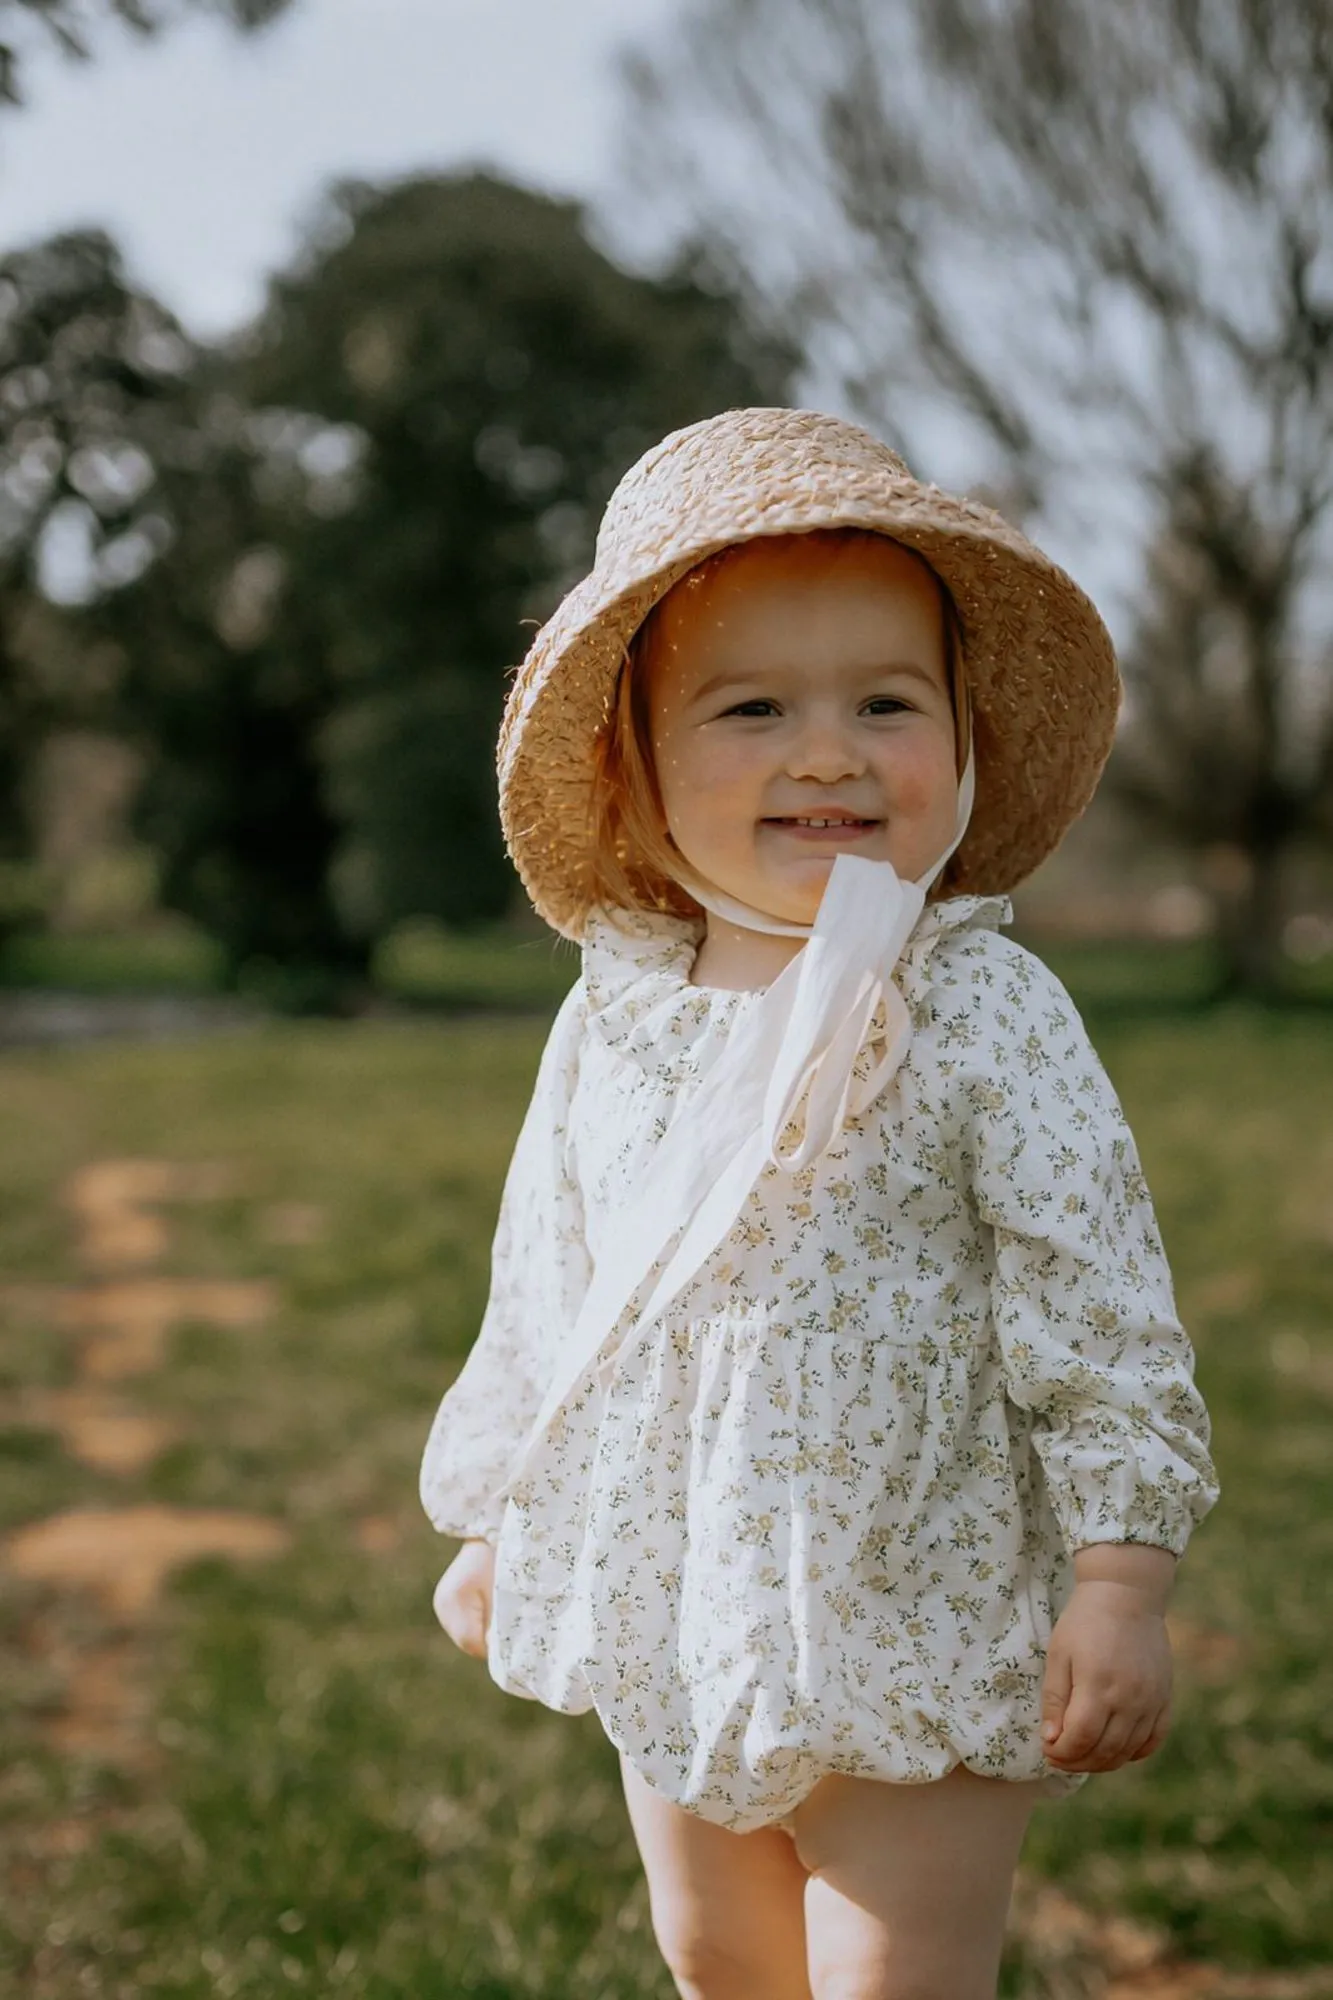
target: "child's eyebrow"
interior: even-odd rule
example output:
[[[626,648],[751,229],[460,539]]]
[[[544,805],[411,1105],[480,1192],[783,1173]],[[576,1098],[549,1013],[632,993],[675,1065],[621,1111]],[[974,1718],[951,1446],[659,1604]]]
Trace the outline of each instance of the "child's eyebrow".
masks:
[[[726,669],[704,681],[689,697],[692,702],[700,701],[725,688],[779,679],[791,669],[770,664],[762,666]],[[848,680],[866,681],[902,676],[914,678],[933,686],[940,685],[940,676],[916,659],[893,659],[847,670]]]

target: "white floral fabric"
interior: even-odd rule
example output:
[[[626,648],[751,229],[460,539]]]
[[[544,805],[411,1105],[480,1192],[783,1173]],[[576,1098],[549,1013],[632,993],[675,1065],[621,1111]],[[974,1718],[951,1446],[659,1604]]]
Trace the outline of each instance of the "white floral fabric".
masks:
[[[657,1792],[737,1832],[779,1822],[830,1770],[910,1784],[940,1778],[956,1764],[1066,1796],[1090,1774],[1058,1772],[1042,1758],[1040,1698],[1049,1633],[1073,1586],[1072,1552],[1097,1541],[1151,1543],[1178,1554],[1219,1496],[1209,1424],[1132,1135],[1069,995],[1042,962],[1001,933],[1008,900],[957,896],[926,907],[894,972],[913,1019],[911,1049],[889,1086],[822,1157],[797,1172],[766,1166],[729,1235],[659,1318],[637,1325],[630,1302],[613,1371],[591,1366],[506,1498],[500,1497],[617,1214],[754,995],[691,985],[700,927],[668,916],[598,915],[588,929],[582,972],[552,1027],[501,1199],[489,1302],[474,1348],[437,1411],[421,1467],[422,1504],[441,1533],[490,1539],[498,1549],[488,1668],[503,1689],[573,1714],[595,1707],[606,1731]]]

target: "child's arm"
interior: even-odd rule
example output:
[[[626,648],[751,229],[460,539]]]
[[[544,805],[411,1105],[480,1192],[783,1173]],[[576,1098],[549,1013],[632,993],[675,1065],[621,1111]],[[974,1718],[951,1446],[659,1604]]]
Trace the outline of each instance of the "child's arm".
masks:
[[[423,1507],[438,1531],[461,1540],[497,1540],[504,1504],[495,1498],[536,1413],[562,1333],[573,1321],[590,1276],[581,1198],[566,1159],[567,1120],[585,1004],[581,979],[566,997],[550,1032],[505,1182],[492,1248],[490,1295],[477,1337],[461,1370],[439,1406],[423,1456],[419,1485]]]
[[[1208,1413],[1193,1380],[1193,1349],[1176,1315],[1170,1275],[1135,1145],[1113,1089],[1064,988],[1041,963],[1009,945],[1007,960],[977,1008],[984,1027],[964,1082],[972,1189],[979,1217],[993,1232],[992,1312],[1012,1401],[1033,1413],[1032,1441],[1075,1570],[1076,1586],[1051,1635],[1043,1691],[1043,1754],[1067,1771],[1104,1771],[1151,1754],[1167,1731],[1172,1661],[1164,1618],[1177,1560],[1196,1525],[1219,1498]]]
[[[1105,1544],[1142,1544],[1177,1556],[1219,1495],[1208,1412],[1195,1385],[1193,1348],[1175,1312],[1171,1279],[1138,1154],[1112,1086],[1062,985],[1040,962],[1011,943],[979,1008],[982,1034],[964,1080],[972,1187],[979,1219],[993,1231],[992,1309],[1011,1400],[1034,1413],[1033,1446],[1041,1460],[1052,1505],[1070,1553]]]

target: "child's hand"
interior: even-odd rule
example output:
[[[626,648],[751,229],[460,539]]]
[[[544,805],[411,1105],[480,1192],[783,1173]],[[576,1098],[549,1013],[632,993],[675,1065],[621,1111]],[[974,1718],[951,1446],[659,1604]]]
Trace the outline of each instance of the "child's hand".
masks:
[[[485,1658],[487,1653],[487,1634],[491,1617],[495,1551],[485,1540],[470,1540],[465,1543],[436,1586],[433,1600],[436,1616],[447,1634],[462,1651],[473,1657]]]
[[[1106,1771],[1151,1755],[1163,1739],[1169,1725],[1173,1659],[1163,1614],[1147,1595],[1130,1584],[1100,1580],[1079,1582],[1050,1636],[1042,1703],[1042,1749],[1051,1764],[1068,1771]]]

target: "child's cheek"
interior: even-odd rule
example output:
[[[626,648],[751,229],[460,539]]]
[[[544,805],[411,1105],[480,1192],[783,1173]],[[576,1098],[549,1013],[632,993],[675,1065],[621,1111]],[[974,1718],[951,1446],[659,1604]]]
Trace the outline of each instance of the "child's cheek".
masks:
[[[714,739],[695,746],[689,759],[680,768],[678,776],[684,781],[679,788],[682,796],[688,795],[691,809],[716,826],[751,824],[761,808],[762,779],[754,756],[743,743]]]
[[[762,754],[741,739],[716,738],[700,747],[699,764],[701,781],[716,792],[720,801],[740,810],[748,810],[753,806],[759,780],[759,765]]]
[[[669,751],[659,762],[659,780],[668,824],[679,845],[696,866],[706,867],[711,859],[735,856],[752,845],[762,786],[742,745],[703,741],[690,744],[673,757]]]
[[[899,815],[919,820],[928,815],[948,797],[942,780],[943,774],[916,766],[910,766],[900,774],[893,790],[893,803]]]
[[[894,758],[885,776],[891,808],[899,817],[924,822],[939,818],[952,820],[957,798],[957,780],[951,745],[946,747],[931,742],[903,746],[902,754]]]

